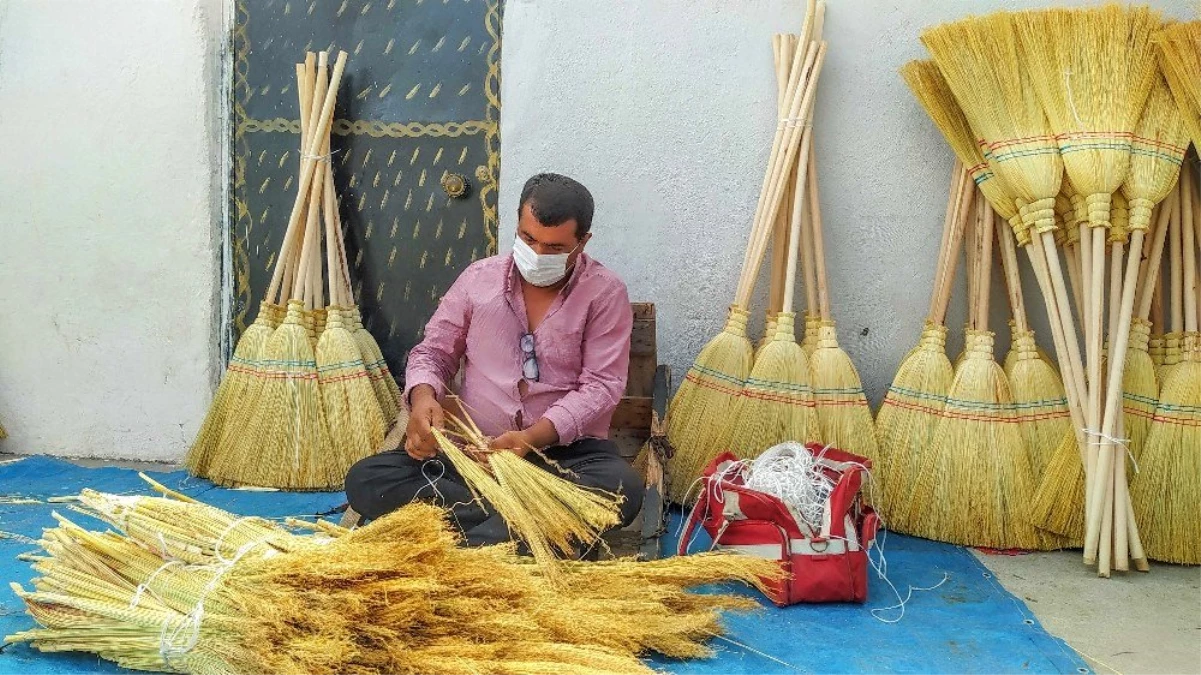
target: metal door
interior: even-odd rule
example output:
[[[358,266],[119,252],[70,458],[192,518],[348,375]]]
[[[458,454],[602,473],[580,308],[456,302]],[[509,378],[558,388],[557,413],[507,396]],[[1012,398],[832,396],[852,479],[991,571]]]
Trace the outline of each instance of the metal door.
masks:
[[[350,52],[333,124],[333,159],[356,299],[394,374],[402,374],[406,354],[417,342],[440,297],[469,262],[496,253],[501,0],[237,0],[233,39],[231,241],[234,340],[251,323],[265,292],[295,196],[300,130],[294,66],[309,51]],[[467,193],[452,198],[442,183],[458,175],[468,180]]]

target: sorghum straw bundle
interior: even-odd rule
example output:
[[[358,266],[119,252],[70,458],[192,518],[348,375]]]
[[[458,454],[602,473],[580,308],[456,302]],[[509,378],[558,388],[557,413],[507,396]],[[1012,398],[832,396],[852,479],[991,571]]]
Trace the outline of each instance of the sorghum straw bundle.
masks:
[[[1168,24],[1154,37],[1161,69],[1169,84],[1189,136],[1195,147],[1201,148],[1201,21],[1193,21]]]
[[[448,434],[438,431],[435,435],[441,450],[455,467],[485,509],[494,508],[504,519],[510,530],[527,545],[536,560],[548,568],[548,574],[556,574],[556,554],[573,555],[595,544],[603,533],[620,523],[619,509],[622,497],[580,487],[507,451],[489,452],[486,440],[468,417],[452,417],[450,419],[454,430]],[[467,451],[455,444],[452,438],[460,440]]]
[[[673,399],[668,412],[668,435],[676,451],[669,464],[669,496],[673,501],[682,502],[707,463],[721,450],[719,442],[726,435],[734,408],[733,403],[751,370],[754,349],[746,335],[748,309],[753,289],[791,169],[795,165],[803,127],[790,121],[778,125],[753,222],[737,290],[724,329],[702,349]],[[825,44],[809,37],[815,14],[815,0],[810,0],[804,28],[795,53],[789,77],[789,120],[806,120],[813,104],[816,80],[824,61]]]
[[[760,586],[760,577],[779,578],[781,569],[774,562],[747,556],[708,554],[643,563],[628,561],[564,566],[565,585],[548,584],[543,568],[514,557],[511,546],[462,548],[437,507],[416,503],[354,531],[318,526],[316,535],[299,536],[269,523],[256,539],[240,538],[237,550],[228,533],[195,535],[190,544],[208,553],[185,565],[160,548],[156,531],[94,534],[65,521],[45,533],[41,543],[48,556],[35,556],[35,591],[16,590],[42,627],[6,637],[7,642],[25,641],[41,651],[92,651],[129,669],[207,674],[247,672],[370,673],[650,673],[637,656],[654,651],[679,659],[710,654],[703,641],[722,632],[718,610],[752,608],[756,603],[741,597],[688,594],[687,586],[734,580]],[[127,511],[152,514],[197,512],[205,522],[226,523],[235,532],[247,521],[199,504],[164,504],[165,499],[125,497]],[[125,521],[100,511],[97,515],[122,530]],[[103,504],[112,496],[92,495],[89,500]]]

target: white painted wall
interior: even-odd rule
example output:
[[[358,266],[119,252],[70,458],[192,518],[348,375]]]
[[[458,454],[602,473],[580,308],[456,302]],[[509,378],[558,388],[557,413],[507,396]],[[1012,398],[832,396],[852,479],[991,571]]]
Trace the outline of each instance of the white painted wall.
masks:
[[[218,373],[219,252],[222,184],[222,32],[224,7],[222,0],[3,0],[0,4],[0,146],[6,165],[0,175],[0,417],[9,434],[0,451],[158,460],[182,458],[202,420]]]
[[[671,364],[678,382],[704,343],[720,328],[732,297],[776,122],[770,35],[778,31],[799,32],[804,3],[798,0],[509,0],[505,10],[502,94],[501,242],[511,244],[520,187],[530,174],[548,170],[571,174],[590,188],[598,203],[590,252],[625,278],[633,299],[658,304],[660,360]],[[852,355],[874,405],[880,400],[901,358],[915,344],[928,306],[953,157],[896,72],[905,61],[926,56],[917,36],[927,26],[997,9],[1085,3],[1078,0],[828,0],[825,29],[829,47],[818,95],[815,130],[832,305],[842,345]],[[998,359],[1008,346],[1008,310],[998,270],[993,283],[993,329],[998,332]],[[1027,305],[1047,349],[1051,346],[1033,279],[1026,277]],[[1175,17],[1196,17],[1196,0],[1160,0],[1150,3]],[[961,287],[948,320],[957,352],[965,310]]]

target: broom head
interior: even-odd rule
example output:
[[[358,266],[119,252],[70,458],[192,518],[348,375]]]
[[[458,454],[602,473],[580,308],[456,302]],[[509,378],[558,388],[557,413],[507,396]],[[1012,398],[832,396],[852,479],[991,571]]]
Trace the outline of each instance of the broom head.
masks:
[[[1031,525],[1018,515],[1027,507],[1034,492],[1033,477],[1029,456],[1021,433],[1014,422],[1012,394],[1003,371],[993,358],[993,334],[986,331],[969,330],[966,335],[967,355],[952,382],[941,420],[934,432],[929,451],[925,454],[912,491],[906,519],[917,535],[963,545],[1003,548],[1035,549],[1043,546],[1043,539]]]
[[[795,313],[782,312],[777,315],[775,334],[756,359],[736,404],[737,410],[730,423],[728,437],[722,445],[744,459],[753,459],[768,448],[786,441],[808,442],[816,439],[818,430],[812,390],[809,381],[809,364],[802,348],[795,340],[794,325]]]
[[[1022,74],[1017,36],[1008,13],[1000,13],[984,18],[972,17],[926,30],[920,38],[933,57],[976,135],[992,171],[1007,188],[1011,199],[1020,200],[1033,208],[1029,222],[1039,232],[1054,231],[1054,200],[1062,181],[1062,161],[1046,118],[1028,81]]]
[[[1168,24],[1155,37],[1160,67],[1169,84],[1188,135],[1196,147],[1201,148],[1201,20]]]
[[[1124,7],[1113,4],[1094,8],[1033,10],[1009,15],[1021,39],[1023,62],[1060,149],[1065,171],[1075,190],[1085,198],[1090,226],[1105,227],[1111,223],[1111,195],[1121,187],[1129,170],[1132,135],[1155,77],[1155,57],[1150,40],[1159,23],[1158,14],[1145,7]]]
[[[1081,460],[1080,447],[1075,434],[1072,430],[1068,430],[1057,445],[1038,484],[1026,513],[1029,522],[1041,530],[1063,537],[1067,546],[1082,547],[1084,538],[1084,468]]]
[[[1036,478],[1043,475],[1055,451],[1065,434],[1072,434],[1070,417],[1063,384],[1058,372],[1040,356],[1033,331],[1019,331],[1014,328],[1010,354],[1014,355],[1013,365],[1005,370],[1011,389],[1018,422],[1030,456],[1033,474]]]
[[[1163,78],[1157,76],[1133,135],[1129,175],[1121,189],[1129,204],[1129,229],[1147,232],[1151,227],[1152,210],[1156,204],[1165,199],[1176,185],[1188,143],[1184,122]]]
[[[380,348],[374,337],[363,325],[360,311],[357,305],[352,305],[344,311],[344,321],[348,322],[360,350],[361,357],[367,370],[380,407],[385,419],[389,421],[396,419],[399,413],[401,396],[398,385],[392,375]]]
[[[341,465],[347,472],[355,462],[374,453],[382,444],[387,424],[361,355],[359,346],[353,335],[343,322],[342,310],[331,306],[327,311],[327,323],[318,341],[315,355],[319,380],[333,452],[329,460]]]
[[[185,465],[192,474],[202,477],[207,477],[209,465],[215,455],[221,452],[220,442],[232,411],[243,409],[250,403],[247,398],[256,383],[267,343],[281,319],[282,307],[263,301],[253,323],[244,331],[237,344],[229,366],[215,394],[203,423],[185,460]]]
[[[1151,323],[1135,316],[1132,321],[1122,383],[1123,391],[1124,433],[1129,440],[1128,447],[1135,461],[1139,460],[1157,406],[1159,390],[1155,367],[1148,350]]]
[[[712,458],[721,451],[720,442],[728,432],[737,398],[751,369],[753,349],[746,335],[748,312],[744,307],[732,305],[724,329],[708,342],[697,357],[669,406],[667,424],[669,441],[676,450],[669,463],[669,498],[676,503],[684,503],[687,493]]]
[[[945,351],[946,326],[927,321],[918,344],[901,363],[878,412],[876,426],[879,445],[879,460],[874,466],[876,475],[883,487],[883,502],[877,505],[891,529],[904,532],[912,531],[905,519],[907,510],[896,506],[906,502],[926,448],[939,419],[954,376],[953,369]]]
[[[1186,339],[1184,358],[1165,379],[1148,436],[1139,461],[1139,472],[1134,481],[1131,498],[1147,556],[1159,561],[1195,565],[1201,565],[1201,464],[1201,336],[1191,332]]]
[[[875,427],[859,375],[849,356],[838,344],[835,321],[823,320],[820,325],[816,346],[810,359],[810,375],[820,428],[821,442],[875,461],[879,458]]]

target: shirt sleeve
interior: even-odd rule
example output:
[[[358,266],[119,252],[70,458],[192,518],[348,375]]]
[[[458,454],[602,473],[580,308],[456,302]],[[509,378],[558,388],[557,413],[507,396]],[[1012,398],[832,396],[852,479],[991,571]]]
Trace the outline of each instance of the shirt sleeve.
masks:
[[[426,326],[423,340],[410,350],[405,372],[405,387],[403,400],[409,404],[412,389],[421,384],[428,384],[434,389],[438,400],[442,400],[448,389],[448,384],[456,375],[466,347],[467,332],[470,321],[472,307],[469,293],[470,281],[474,271],[469,267],[456,281],[442,298],[434,314]]]
[[[583,345],[583,365],[579,379],[579,386],[551,406],[544,415],[555,427],[561,445],[567,445],[575,441],[598,418],[613,413],[625,391],[628,372],[633,313],[624,284],[618,283],[612,292],[599,294],[593,304],[592,313],[586,324]]]

